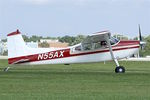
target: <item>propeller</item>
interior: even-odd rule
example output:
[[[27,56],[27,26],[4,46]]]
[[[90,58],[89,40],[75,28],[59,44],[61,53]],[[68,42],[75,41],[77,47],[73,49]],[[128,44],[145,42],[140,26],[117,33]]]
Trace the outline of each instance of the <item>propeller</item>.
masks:
[[[146,42],[144,42],[142,38],[140,25],[139,23],[139,38],[141,50],[145,49],[144,48],[145,43],[146,44]]]

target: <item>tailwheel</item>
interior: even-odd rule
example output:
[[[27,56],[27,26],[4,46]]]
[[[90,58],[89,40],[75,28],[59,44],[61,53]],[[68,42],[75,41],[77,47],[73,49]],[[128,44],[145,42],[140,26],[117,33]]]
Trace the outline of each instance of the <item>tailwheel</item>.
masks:
[[[9,67],[6,68],[5,67],[3,71],[6,72],[11,68]]]
[[[115,72],[118,73],[125,73],[125,68],[123,66],[119,66],[115,68]]]

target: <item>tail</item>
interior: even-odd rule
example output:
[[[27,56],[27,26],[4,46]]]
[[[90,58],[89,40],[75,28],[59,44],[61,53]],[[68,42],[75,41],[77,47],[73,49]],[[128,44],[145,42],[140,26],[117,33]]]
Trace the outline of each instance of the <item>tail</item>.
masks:
[[[8,45],[8,63],[11,64],[15,63],[16,62],[13,62],[17,60],[12,60],[18,57],[24,56],[28,54],[28,48],[25,43],[20,32],[19,31],[19,30],[16,31],[11,33],[7,35],[7,39],[8,43],[7,41]]]

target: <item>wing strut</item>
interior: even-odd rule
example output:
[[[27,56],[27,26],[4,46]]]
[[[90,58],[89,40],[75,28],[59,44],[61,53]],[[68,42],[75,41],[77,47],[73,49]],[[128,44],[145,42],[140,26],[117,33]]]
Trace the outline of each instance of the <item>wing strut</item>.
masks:
[[[118,60],[114,55],[110,41],[109,37],[110,39],[110,35],[109,33],[107,37],[106,35],[107,46],[108,45],[110,53],[111,56],[116,65],[116,67],[115,72],[118,73],[124,73],[125,72],[125,68],[122,66],[120,66]]]
[[[113,53],[112,47],[110,41],[109,36],[110,38],[109,33],[107,38],[106,36],[107,45],[108,45],[111,56],[114,61],[116,65],[116,66],[120,66],[118,61],[115,57]]]

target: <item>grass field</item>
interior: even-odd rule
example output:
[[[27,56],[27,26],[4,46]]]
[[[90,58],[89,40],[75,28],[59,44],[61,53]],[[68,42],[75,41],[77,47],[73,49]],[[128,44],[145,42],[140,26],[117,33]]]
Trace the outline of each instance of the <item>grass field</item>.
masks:
[[[81,64],[63,65],[49,65],[27,66],[18,66],[14,68],[9,70],[9,72],[4,72],[2,71],[4,67],[8,65],[6,60],[0,60],[0,100],[150,100],[150,62],[120,62],[122,66],[123,65],[126,66],[126,73],[124,74],[115,74],[114,71],[114,66],[115,66],[113,62],[107,62],[106,64],[100,63]]]

